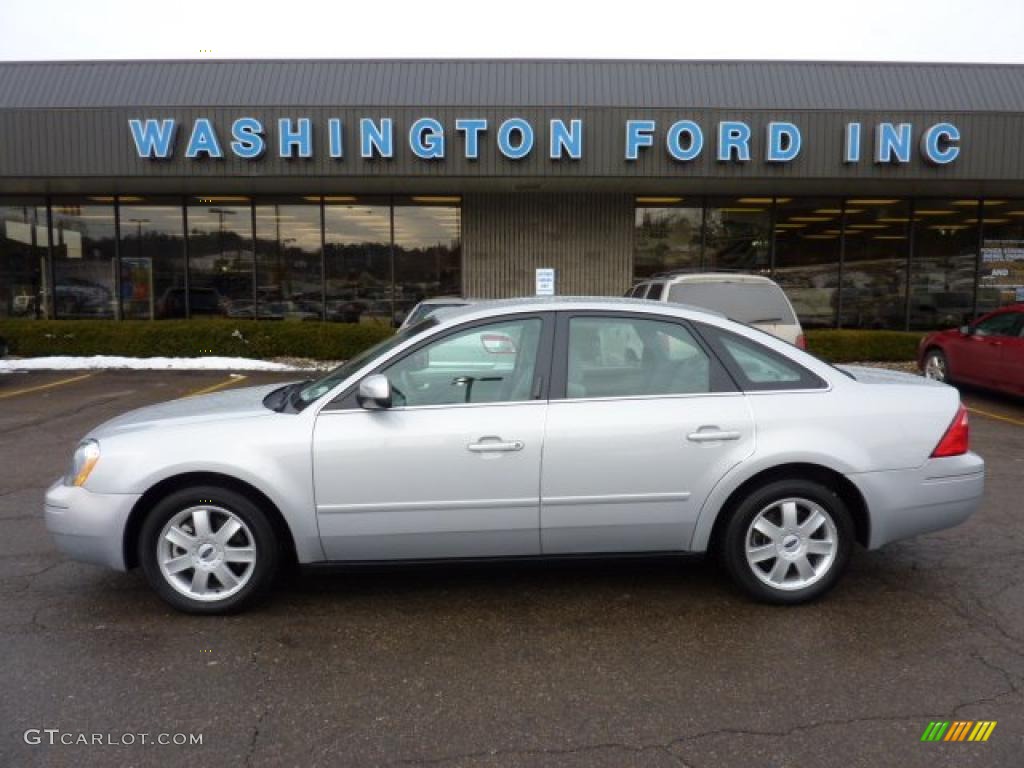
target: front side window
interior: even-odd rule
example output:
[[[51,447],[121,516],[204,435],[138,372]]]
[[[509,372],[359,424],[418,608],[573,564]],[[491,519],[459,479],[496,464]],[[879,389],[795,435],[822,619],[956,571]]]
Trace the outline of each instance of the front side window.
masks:
[[[981,336],[1016,336],[1019,331],[1023,314],[1014,312],[1005,312],[981,320],[974,327],[975,333]]]
[[[676,323],[628,317],[588,317],[574,317],[569,320],[567,379],[566,394],[569,399],[585,398],[648,396],[703,393],[729,388],[723,384],[711,360],[686,327]]]
[[[479,326],[455,333],[418,349],[381,371],[390,381],[393,393],[393,404],[397,407],[507,402],[529,400],[532,392],[542,325],[540,318],[525,318]]]

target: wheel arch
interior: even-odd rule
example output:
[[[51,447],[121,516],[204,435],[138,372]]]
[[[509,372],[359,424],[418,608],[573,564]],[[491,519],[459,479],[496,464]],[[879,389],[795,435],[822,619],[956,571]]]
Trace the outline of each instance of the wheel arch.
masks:
[[[282,546],[282,553],[293,563],[297,561],[296,546],[291,530],[277,505],[263,492],[251,484],[230,475],[214,472],[187,472],[165,478],[145,491],[132,508],[126,523],[122,544],[125,567],[129,569],[139,566],[136,544],[146,516],[161,499],[178,490],[198,485],[210,485],[224,488],[245,496],[265,512]]]
[[[792,462],[763,469],[745,480],[731,492],[718,509],[707,542],[707,551],[717,551],[728,519],[741,500],[756,488],[782,479],[797,479],[817,482],[834,491],[846,504],[854,523],[856,542],[866,547],[870,539],[870,515],[865,499],[853,482],[836,470],[822,465],[806,462]]]

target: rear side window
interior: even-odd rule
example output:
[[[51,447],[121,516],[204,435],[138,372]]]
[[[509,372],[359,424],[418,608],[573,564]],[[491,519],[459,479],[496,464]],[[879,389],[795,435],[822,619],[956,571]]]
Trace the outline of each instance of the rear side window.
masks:
[[[676,283],[669,290],[669,301],[691,305],[717,311],[736,321],[751,324],[796,324],[796,319],[782,289],[771,283],[728,282]]]
[[[718,328],[700,324],[699,329],[701,334],[712,346],[728,370],[744,391],[767,391],[818,389],[827,387],[826,382],[812,372],[780,353],[749,339]]]
[[[646,297],[649,300],[660,300],[664,289],[664,283],[656,282],[658,283],[652,283],[649,291]]]
[[[697,394],[736,390],[727,376],[685,326],[675,323],[628,316],[576,316],[568,321],[566,395],[570,399]]]

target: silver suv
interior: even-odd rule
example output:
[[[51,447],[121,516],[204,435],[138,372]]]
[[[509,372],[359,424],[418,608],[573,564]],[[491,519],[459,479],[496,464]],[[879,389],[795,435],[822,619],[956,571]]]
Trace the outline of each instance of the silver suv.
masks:
[[[789,300],[780,286],[769,278],[755,275],[724,273],[665,273],[636,284],[626,295],[630,297],[688,305],[718,312],[735,321],[751,325],[780,338],[802,349],[806,348],[802,327]]]

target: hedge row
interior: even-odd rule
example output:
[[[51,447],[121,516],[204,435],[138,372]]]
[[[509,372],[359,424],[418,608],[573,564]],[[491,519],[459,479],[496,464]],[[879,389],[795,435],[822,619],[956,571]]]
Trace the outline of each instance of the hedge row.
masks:
[[[916,359],[918,345],[924,333],[918,332],[860,330],[807,330],[806,335],[808,351],[817,356],[832,363],[864,362],[868,361],[883,362],[895,362],[912,361]]]
[[[346,359],[392,334],[392,329],[377,324],[361,324],[273,321],[235,321],[224,319],[194,319],[154,321],[72,320],[53,321],[21,320],[0,320],[0,337],[6,338],[11,355],[26,357],[57,355],[89,356],[98,355],[199,357],[204,356],[236,356],[253,358],[298,357],[326,360]]]
[[[260,358],[301,357],[322,360],[346,359],[389,335],[393,331],[381,325],[308,322],[235,321],[224,319],[195,319],[189,320],[141,321],[70,320],[60,321],[0,320],[0,337],[7,338],[10,354],[25,357],[56,355],[195,356],[213,355]],[[894,362],[914,360],[921,333],[888,331],[834,330],[808,330],[808,351],[831,362],[878,361]]]

